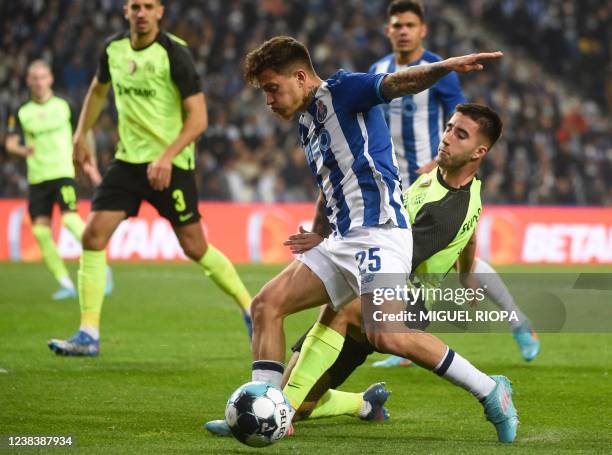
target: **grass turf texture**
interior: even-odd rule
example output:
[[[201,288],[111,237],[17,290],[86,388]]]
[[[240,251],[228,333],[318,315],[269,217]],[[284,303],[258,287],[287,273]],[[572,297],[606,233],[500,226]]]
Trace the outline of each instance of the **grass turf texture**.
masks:
[[[40,264],[0,264],[0,269],[0,369],[0,434],[5,435],[72,435],[76,444],[69,453],[245,453],[253,451],[232,439],[213,437],[201,427],[206,420],[221,418],[229,393],[250,378],[250,354],[246,332],[236,306],[190,264],[114,264],[116,291],[106,302],[102,322],[101,356],[97,358],[67,358],[55,356],[46,346],[48,338],[71,336],[78,324],[77,300],[54,302],[49,299],[55,285],[47,270]],[[370,424],[348,417],[297,423],[296,435],[264,450],[269,453],[365,453],[434,452],[463,453],[499,451],[532,453],[565,451],[606,452],[612,447],[611,416],[611,334],[542,334],[542,352],[533,364],[523,362],[509,333],[499,334],[444,334],[441,338],[487,373],[503,373],[512,379],[521,422],[517,440],[510,448],[497,443],[493,427],[483,419],[482,408],[469,394],[418,368],[373,369],[363,365],[347,382],[342,390],[361,391],[374,382],[385,380],[393,393],[388,402],[392,418],[388,423]],[[238,269],[253,294],[281,268],[243,265]],[[286,324],[287,344],[291,344],[315,319],[315,309],[289,318]],[[368,363],[382,356],[372,356]]]

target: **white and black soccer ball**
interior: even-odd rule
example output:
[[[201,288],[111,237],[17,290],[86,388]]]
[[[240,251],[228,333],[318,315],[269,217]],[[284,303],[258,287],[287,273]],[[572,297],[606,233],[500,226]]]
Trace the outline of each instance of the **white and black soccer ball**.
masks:
[[[253,447],[263,447],[272,444],[285,436],[291,423],[292,408],[285,394],[275,385],[263,382],[253,381],[240,386],[229,398],[225,412],[225,418],[235,438],[247,445]]]

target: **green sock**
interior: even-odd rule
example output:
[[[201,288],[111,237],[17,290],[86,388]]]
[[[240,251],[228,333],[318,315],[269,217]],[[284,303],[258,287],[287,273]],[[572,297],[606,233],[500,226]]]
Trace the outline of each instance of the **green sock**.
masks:
[[[298,409],[307,395],[325,371],[331,367],[337,358],[344,344],[344,336],[332,329],[322,324],[317,322],[309,332],[303,344],[297,363],[292,371],[284,391],[291,403],[294,409]]]
[[[56,279],[61,283],[65,283],[66,280],[70,281],[68,272],[63,260],[61,258],[53,241],[51,228],[49,226],[42,224],[35,224],[32,228],[33,234],[36,239],[44,261],[48,268]]]
[[[244,285],[233,265],[225,255],[213,246],[209,244],[205,254],[198,263],[203,268],[205,272],[213,281],[219,287],[226,293],[230,295],[242,309],[243,311],[248,312],[252,298]]]
[[[364,401],[362,393],[356,393],[344,392],[330,389],[320,398],[315,407],[308,418],[311,419],[344,415],[358,416]]]
[[[80,243],[82,236],[83,232],[85,228],[85,224],[78,214],[75,212],[66,212],[62,214],[62,222],[66,227],[75,237]]]
[[[101,310],[104,297],[104,291],[106,283],[106,258],[105,251],[84,250],[81,256],[78,278],[79,301],[81,310],[81,328],[88,327],[98,330]]]

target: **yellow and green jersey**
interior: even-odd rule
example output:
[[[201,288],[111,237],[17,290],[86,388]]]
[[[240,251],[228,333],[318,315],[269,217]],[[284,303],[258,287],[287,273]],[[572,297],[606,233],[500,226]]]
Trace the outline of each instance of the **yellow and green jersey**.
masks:
[[[440,283],[456,262],[461,252],[474,233],[482,208],[480,195],[481,181],[477,176],[468,184],[460,188],[453,188],[445,183],[438,168],[421,175],[404,193],[404,205],[408,213],[412,227],[413,239],[413,256],[412,265],[413,275],[424,284],[435,287]]]
[[[182,101],[187,98],[201,91],[200,81],[190,54],[185,42],[170,34],[160,31],[155,40],[145,48],[135,49],[131,47],[129,31],[109,38],[101,57],[96,78],[102,83],[112,82],[118,116],[119,141],[115,157],[120,160],[131,163],[146,163],[156,160],[178,136],[183,126],[184,116]],[[185,170],[193,169],[195,165],[194,152],[194,143],[184,148],[173,160],[173,164]]]
[[[9,120],[8,131],[12,134],[19,134],[23,139],[26,145],[34,148],[34,154],[26,158],[28,180],[31,185],[60,178],[74,178],[75,172],[72,158],[73,146],[72,141],[73,123],[76,119],[68,102],[57,96],[53,96],[43,104],[31,100],[22,105],[17,111],[16,115],[10,115]]]

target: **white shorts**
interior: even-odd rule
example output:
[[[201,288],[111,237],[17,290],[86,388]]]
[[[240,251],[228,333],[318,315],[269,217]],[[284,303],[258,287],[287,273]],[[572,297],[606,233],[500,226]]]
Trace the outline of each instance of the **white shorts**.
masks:
[[[390,224],[386,225],[353,228],[344,236],[331,236],[312,249],[296,257],[311,269],[322,281],[330,298],[333,309],[337,311],[360,295],[372,293],[376,283],[372,276],[379,274],[390,277],[400,286],[404,286],[411,272],[412,252],[412,234],[410,229],[403,229]]]

